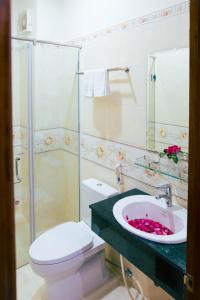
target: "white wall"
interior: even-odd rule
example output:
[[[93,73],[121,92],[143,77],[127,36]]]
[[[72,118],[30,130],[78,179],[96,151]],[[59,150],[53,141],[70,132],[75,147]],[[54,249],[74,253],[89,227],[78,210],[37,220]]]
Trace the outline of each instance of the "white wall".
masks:
[[[12,35],[19,35],[18,24],[19,16],[28,8],[32,10],[33,20],[33,30],[32,34],[28,34],[29,37],[35,37],[42,39],[57,41],[68,41],[76,38],[102,29],[103,28],[123,22],[170,6],[183,2],[179,0],[118,0],[74,0],[12,0]]]
[[[181,0],[116,0],[100,0],[64,0],[65,4],[65,33],[65,39],[68,40],[73,39],[78,37],[101,29],[108,26],[123,22],[127,20],[147,14],[167,7],[181,2]]]
[[[11,17],[12,23],[12,36],[20,36],[25,38],[26,37],[35,37],[36,35],[37,23],[36,14],[37,1],[35,0],[12,0],[11,3],[11,9],[12,19]],[[19,24],[19,20],[20,16],[24,13],[26,9],[30,9],[32,12],[33,30],[31,34],[22,34],[20,33]]]
[[[72,130],[76,130],[77,128],[78,109],[77,105],[78,93],[78,89],[76,72],[77,66],[78,54],[76,49],[72,48],[49,46],[45,46],[38,44],[34,49],[34,93],[34,124],[36,130],[52,128],[66,127]]]
[[[123,22],[167,7],[182,2],[181,0],[126,0],[83,0],[45,0],[41,1],[38,1],[37,14],[37,34],[38,38],[62,41],[68,41],[87,34],[101,29],[105,27]]]
[[[37,0],[37,37],[38,39],[42,39],[56,41],[60,41],[64,40],[65,32],[64,23],[65,13],[65,9],[66,9],[64,4],[67,0]]]
[[[32,10],[33,18],[33,32],[29,36],[47,40],[60,41],[68,41],[76,38],[102,29],[103,28],[123,22],[170,6],[182,2],[181,0],[120,0],[83,0],[16,0],[12,0],[12,31],[13,35],[19,35],[18,26],[18,22],[20,14],[23,13],[25,9],[29,8]]]
[[[136,27],[131,30],[119,30],[109,34],[96,38],[90,40],[83,44],[80,57],[81,65],[81,70],[85,70],[106,67],[111,68],[117,66],[128,66],[130,70],[129,76],[122,72],[110,73],[111,96],[93,100],[92,102],[90,98],[86,98],[81,101],[83,110],[82,127],[83,132],[92,135],[112,140],[117,142],[139,147],[145,149],[146,147],[146,123],[147,117],[146,113],[147,99],[148,58],[149,53],[176,48],[188,47],[188,20],[187,15],[182,15],[156,22],[150,22],[149,24]]]

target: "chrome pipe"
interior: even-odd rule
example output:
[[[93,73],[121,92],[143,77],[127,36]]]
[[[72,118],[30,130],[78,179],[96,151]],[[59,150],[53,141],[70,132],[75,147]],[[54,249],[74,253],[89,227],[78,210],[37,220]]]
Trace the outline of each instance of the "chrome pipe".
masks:
[[[115,68],[110,68],[106,71],[110,72],[119,71],[123,71],[127,73],[131,70],[127,67],[121,68],[123,67],[117,67]],[[80,75],[84,75],[86,73],[84,72],[79,72],[76,74]]]
[[[35,39],[31,39],[16,37],[15,38],[14,36],[10,38],[13,40],[22,41],[26,42],[30,42],[34,44],[32,45],[36,45],[37,43],[49,45],[60,46],[64,47],[68,47],[81,49],[83,48],[79,45],[74,45],[62,43],[55,42],[51,41],[39,40]]]

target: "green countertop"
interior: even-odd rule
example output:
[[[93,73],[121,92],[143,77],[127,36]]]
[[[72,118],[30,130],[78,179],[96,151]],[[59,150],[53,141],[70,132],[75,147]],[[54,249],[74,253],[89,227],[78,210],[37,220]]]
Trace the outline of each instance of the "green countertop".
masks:
[[[137,189],[133,189],[94,204],[90,205],[92,212],[92,229],[103,239],[120,253],[124,255],[127,259],[138,267],[159,285],[169,293],[176,299],[184,299],[184,290],[183,277],[186,272],[186,249],[187,245],[186,243],[174,244],[162,244],[153,242],[139,237],[125,230],[115,219],[113,213],[113,207],[116,202],[125,197],[135,195],[144,195],[147,194]]]

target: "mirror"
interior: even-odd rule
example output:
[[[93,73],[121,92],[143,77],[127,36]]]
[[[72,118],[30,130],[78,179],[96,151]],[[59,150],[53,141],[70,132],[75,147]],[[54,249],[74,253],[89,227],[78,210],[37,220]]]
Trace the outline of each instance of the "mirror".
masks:
[[[161,151],[171,145],[177,145],[181,147],[183,151],[188,153],[189,120],[189,48],[182,48],[180,49],[174,49],[150,54],[148,58],[149,63],[148,66],[148,95],[147,118],[147,150],[162,152]]]

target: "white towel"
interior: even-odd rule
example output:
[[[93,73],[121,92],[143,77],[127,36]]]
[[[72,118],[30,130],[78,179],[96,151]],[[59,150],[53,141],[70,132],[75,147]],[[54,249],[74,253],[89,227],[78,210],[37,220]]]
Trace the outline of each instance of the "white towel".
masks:
[[[108,70],[106,69],[100,69],[96,70],[86,71],[84,74],[84,95],[87,97],[103,97],[109,95],[110,93],[109,79]]]

